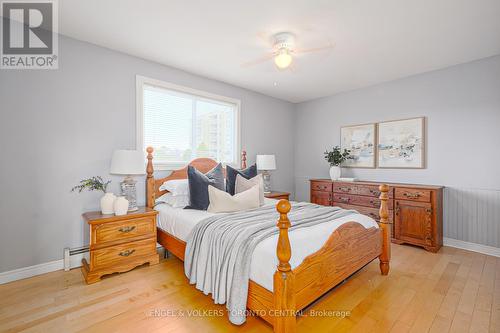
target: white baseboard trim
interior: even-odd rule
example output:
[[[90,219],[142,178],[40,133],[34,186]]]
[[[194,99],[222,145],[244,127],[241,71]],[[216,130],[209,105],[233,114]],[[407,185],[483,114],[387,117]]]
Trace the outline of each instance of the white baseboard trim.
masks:
[[[444,237],[443,242],[446,247],[447,246],[458,248],[480,253],[497,257],[500,257],[500,248],[485,245],[458,240]]]
[[[0,284],[4,284],[10,282],[27,278],[55,271],[64,269],[64,259],[53,261],[32,266],[17,269],[5,272],[0,273]],[[86,254],[78,254],[70,257],[70,268],[80,267],[82,259]]]

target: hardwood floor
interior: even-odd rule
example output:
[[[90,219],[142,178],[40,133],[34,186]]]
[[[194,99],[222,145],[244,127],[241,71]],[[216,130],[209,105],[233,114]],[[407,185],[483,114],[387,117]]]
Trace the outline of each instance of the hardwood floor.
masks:
[[[393,257],[390,274],[386,277],[380,275],[377,261],[371,263],[334,290],[330,292],[306,309],[305,314],[298,322],[299,332],[500,332],[500,258],[493,257],[457,249],[445,247],[435,255],[418,248],[393,244]],[[57,332],[161,332],[273,332],[261,319],[250,317],[245,325],[238,327],[230,324],[224,311],[225,307],[213,304],[210,297],[204,295],[188,284],[183,272],[183,263],[172,257],[155,266],[139,268],[127,273],[111,276],[96,284],[85,285],[79,268],[68,272],[59,271],[7,284],[0,286],[0,332],[34,331]],[[331,310],[342,311],[350,316],[320,316]],[[211,311],[216,316],[204,316],[203,311]],[[189,311],[196,311],[192,317]],[[183,312],[184,316],[174,315]]]

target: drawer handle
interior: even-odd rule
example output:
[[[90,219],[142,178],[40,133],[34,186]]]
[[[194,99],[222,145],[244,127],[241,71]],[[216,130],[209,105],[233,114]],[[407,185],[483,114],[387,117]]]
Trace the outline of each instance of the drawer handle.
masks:
[[[351,190],[351,188],[345,187],[339,187],[339,190],[345,192],[350,192]]]
[[[402,194],[408,198],[419,198],[421,195],[422,194],[417,192],[415,193],[406,192]]]
[[[132,231],[137,227],[133,226],[126,226],[128,227],[123,227],[117,230],[121,231],[119,232],[127,233]]]
[[[340,201],[341,201],[345,203],[348,203],[350,200],[350,198],[342,198],[341,196]]]
[[[133,250],[127,250],[119,253],[119,256],[127,257],[134,253],[135,251],[135,249],[131,249]]]
[[[369,192],[369,193],[373,195],[378,196],[380,195],[380,192],[375,190],[370,189]]]

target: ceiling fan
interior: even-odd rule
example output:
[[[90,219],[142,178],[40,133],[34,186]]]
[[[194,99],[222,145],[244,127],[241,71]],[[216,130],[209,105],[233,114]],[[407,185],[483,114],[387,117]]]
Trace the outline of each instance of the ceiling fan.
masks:
[[[330,42],[324,46],[314,48],[304,49],[296,48],[295,41],[295,35],[289,32],[281,32],[272,36],[272,52],[261,58],[241,64],[242,67],[249,67],[263,63],[273,59],[275,64],[278,69],[283,70],[289,68],[293,61],[293,55],[300,54],[318,52],[328,50],[334,48],[334,43]]]

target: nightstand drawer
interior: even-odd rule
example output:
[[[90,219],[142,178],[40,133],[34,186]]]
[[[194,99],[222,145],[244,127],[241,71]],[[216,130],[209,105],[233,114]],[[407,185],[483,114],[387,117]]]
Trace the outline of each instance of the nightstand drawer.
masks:
[[[106,267],[123,264],[127,264],[133,261],[137,258],[149,256],[156,254],[156,238],[151,238],[149,239],[127,243],[96,250],[91,252],[91,263],[93,268]]]
[[[105,223],[96,226],[95,232],[93,234],[92,245],[101,245],[104,243],[128,239],[141,236],[155,236],[155,217],[142,217],[140,218],[130,219],[125,221],[121,221]]]

